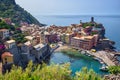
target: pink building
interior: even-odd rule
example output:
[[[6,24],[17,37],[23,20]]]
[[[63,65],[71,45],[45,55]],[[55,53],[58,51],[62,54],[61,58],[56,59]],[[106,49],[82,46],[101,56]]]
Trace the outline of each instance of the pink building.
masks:
[[[57,34],[48,34],[50,35],[45,35],[45,42],[48,43],[53,43],[58,41],[58,37]]]
[[[94,48],[95,40],[94,36],[83,36],[81,37],[75,37],[71,38],[71,44],[73,47],[80,48],[88,50],[92,49],[93,46]]]

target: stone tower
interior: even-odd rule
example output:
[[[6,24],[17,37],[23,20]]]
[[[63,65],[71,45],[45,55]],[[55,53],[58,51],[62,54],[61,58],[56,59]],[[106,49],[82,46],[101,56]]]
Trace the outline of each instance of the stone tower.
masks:
[[[94,17],[91,17],[91,22],[94,22]]]

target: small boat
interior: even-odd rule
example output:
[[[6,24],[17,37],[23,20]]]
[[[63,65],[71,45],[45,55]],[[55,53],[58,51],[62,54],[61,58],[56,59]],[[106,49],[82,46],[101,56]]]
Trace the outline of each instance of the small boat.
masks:
[[[98,61],[101,60],[99,58],[95,57],[94,59]]]
[[[103,67],[99,69],[102,71],[108,72],[107,71],[109,70],[107,68]]]
[[[105,71],[106,73],[108,70],[108,65],[107,67],[104,63],[100,69],[101,71]]]
[[[92,55],[88,54],[89,57]]]
[[[87,53],[85,53],[85,55],[90,57],[91,55]]]
[[[86,54],[85,51],[81,51],[81,54]]]
[[[104,62],[102,61],[99,62],[102,64],[104,64]]]

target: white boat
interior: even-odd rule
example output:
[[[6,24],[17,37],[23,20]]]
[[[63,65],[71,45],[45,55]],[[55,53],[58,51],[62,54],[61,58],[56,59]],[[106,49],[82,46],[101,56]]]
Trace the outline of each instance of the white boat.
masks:
[[[107,67],[104,63],[100,69],[102,71],[108,71],[108,65]]]

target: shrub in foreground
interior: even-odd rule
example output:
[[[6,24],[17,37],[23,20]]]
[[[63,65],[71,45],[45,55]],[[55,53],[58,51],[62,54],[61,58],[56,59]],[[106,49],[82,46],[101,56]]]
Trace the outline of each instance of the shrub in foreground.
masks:
[[[112,74],[116,74],[114,75],[120,74],[120,66],[110,66],[108,69],[108,71]]]
[[[99,76],[92,70],[89,71],[87,68],[83,68],[80,72],[77,72],[75,76],[71,76],[70,64],[68,63],[61,65],[57,65],[53,64],[49,66],[45,64],[41,65],[33,65],[32,62],[30,62],[25,70],[24,70],[20,67],[13,66],[13,67],[11,71],[4,74],[5,75],[0,74],[0,80],[102,80],[100,76]]]

